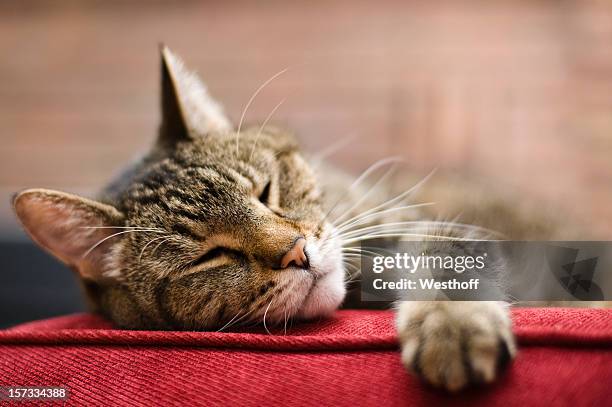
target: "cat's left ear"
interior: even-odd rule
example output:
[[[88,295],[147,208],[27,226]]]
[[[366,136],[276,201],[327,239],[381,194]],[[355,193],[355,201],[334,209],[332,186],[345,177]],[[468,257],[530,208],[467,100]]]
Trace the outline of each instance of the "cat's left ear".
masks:
[[[162,119],[158,143],[163,146],[173,146],[176,142],[206,135],[210,133],[227,132],[231,130],[232,126],[219,104],[211,97],[203,83],[195,73],[188,71],[181,59],[165,46],[161,46],[161,97]]]
[[[106,259],[113,245],[118,241],[110,237],[123,229],[113,227],[122,224],[124,217],[118,210],[111,206],[74,195],[61,192],[43,189],[28,189],[16,195],[13,202],[14,210],[25,229],[34,241],[60,260],[76,269],[82,277],[96,281],[109,278],[109,274],[117,270],[107,270]]]

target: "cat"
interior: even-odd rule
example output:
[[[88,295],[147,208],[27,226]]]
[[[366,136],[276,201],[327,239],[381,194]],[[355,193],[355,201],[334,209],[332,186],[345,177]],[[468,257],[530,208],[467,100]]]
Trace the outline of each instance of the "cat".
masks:
[[[350,181],[328,168],[319,179],[290,132],[270,126],[235,128],[196,75],[187,69],[181,59],[165,46],[161,48],[161,97],[162,117],[158,138],[150,152],[109,185],[95,200],[48,189],[28,189],[14,196],[13,207],[25,230],[36,243],[76,271],[92,310],[108,317],[117,327],[130,329],[195,330],[222,330],[236,324],[263,322],[264,326],[285,323],[288,318],[306,320],[329,316],[344,303],[354,250],[346,245],[342,233],[351,230],[358,241],[360,234],[351,226],[384,225],[390,215],[403,220],[420,216],[411,207],[401,210],[399,198],[384,219],[367,200],[368,185],[346,191]],[[432,385],[455,392],[474,383],[491,382],[516,351],[508,310],[503,302],[399,302],[396,321],[403,365]],[[347,210],[333,223],[329,216],[340,197]],[[370,220],[363,215],[370,209]]]

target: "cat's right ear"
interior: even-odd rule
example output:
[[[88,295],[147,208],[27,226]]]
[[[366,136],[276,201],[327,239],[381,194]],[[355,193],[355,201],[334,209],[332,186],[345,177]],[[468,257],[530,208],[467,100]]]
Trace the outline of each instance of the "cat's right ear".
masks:
[[[168,48],[162,44],[161,48],[161,101],[162,119],[158,143],[161,147],[171,147],[178,142],[204,136],[210,133],[226,132],[230,131],[232,127],[222,108],[209,94],[204,84],[196,74],[187,70],[182,60]]]
[[[96,281],[107,279],[115,270],[107,270],[108,264],[107,257],[112,246],[116,241],[109,237],[122,229],[113,227],[123,223],[123,216],[118,210],[111,206],[74,195],[61,192],[43,189],[28,189],[14,196],[13,205],[16,214],[27,232],[35,242],[66,264],[78,270],[82,277]]]

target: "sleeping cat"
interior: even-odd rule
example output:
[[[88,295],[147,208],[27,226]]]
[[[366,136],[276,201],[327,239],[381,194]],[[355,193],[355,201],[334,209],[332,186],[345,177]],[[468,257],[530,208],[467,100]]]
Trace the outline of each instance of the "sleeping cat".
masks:
[[[345,301],[347,276],[351,269],[351,243],[368,236],[359,232],[371,225],[379,225],[384,232],[387,215],[406,221],[419,216],[411,206],[401,206],[403,197],[376,209],[365,198],[368,185],[346,191],[348,183],[341,189],[330,179],[344,179],[329,169],[318,179],[290,133],[267,126],[235,129],[197,77],[186,69],[180,59],[164,46],[162,50],[162,120],[156,144],[148,154],[103,191],[96,201],[47,189],[29,189],[14,198],[14,210],[32,239],[78,273],[92,309],[105,315],[119,327],[129,329],[222,330],[233,325],[258,322],[269,325],[286,323],[287,319],[312,319],[330,315]],[[404,302],[397,305],[397,323],[403,364],[430,384],[453,391],[478,382],[492,382],[503,363],[516,353],[507,308],[500,302]],[[346,209],[341,218],[331,219],[340,192]]]

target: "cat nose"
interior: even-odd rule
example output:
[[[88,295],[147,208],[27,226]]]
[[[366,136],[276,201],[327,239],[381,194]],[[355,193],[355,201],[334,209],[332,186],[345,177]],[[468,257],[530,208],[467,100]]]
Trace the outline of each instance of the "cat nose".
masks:
[[[298,238],[295,242],[293,246],[282,258],[280,264],[282,270],[292,265],[306,269],[309,265],[308,258],[305,252],[306,240],[303,238]]]

